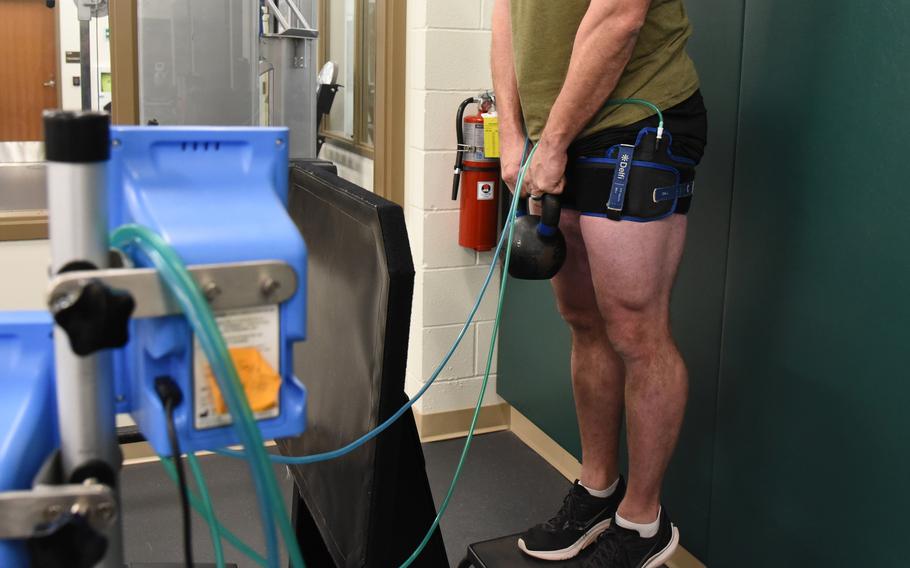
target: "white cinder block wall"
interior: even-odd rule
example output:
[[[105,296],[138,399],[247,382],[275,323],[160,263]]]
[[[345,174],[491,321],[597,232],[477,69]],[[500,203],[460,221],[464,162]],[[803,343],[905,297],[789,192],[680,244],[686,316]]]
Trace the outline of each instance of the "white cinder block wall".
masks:
[[[493,0],[408,0],[408,26],[406,168],[406,212],[416,273],[406,389],[411,396],[424,384],[454,340],[468,314],[492,259],[491,253],[478,253],[459,247],[457,242],[458,214],[457,203],[451,200],[452,171],[456,141],[454,121],[458,104],[466,97],[490,88],[492,84],[489,64],[490,22]],[[418,412],[428,414],[474,407],[479,394],[494,317],[499,278],[498,274],[461,346],[436,383],[416,406]],[[485,404],[500,404],[493,374],[485,398]]]

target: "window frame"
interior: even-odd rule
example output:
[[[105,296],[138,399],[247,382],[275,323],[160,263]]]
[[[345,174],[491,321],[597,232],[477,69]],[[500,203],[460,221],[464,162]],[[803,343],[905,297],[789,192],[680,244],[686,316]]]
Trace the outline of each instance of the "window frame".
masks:
[[[318,132],[334,145],[370,159],[375,159],[376,135],[375,113],[376,103],[374,98],[374,139],[372,144],[366,143],[366,118],[364,110],[365,84],[364,48],[364,2],[369,0],[356,0],[355,8],[354,74],[355,78],[354,91],[354,127],[353,140],[340,132],[325,129],[325,119],[318,126]],[[318,49],[318,67],[321,68],[327,60],[327,47],[330,43],[330,26],[327,19],[330,0],[319,0],[318,5],[319,15],[320,39]],[[376,28],[378,34],[380,1],[377,0]],[[378,65],[380,53],[378,44],[375,55]],[[346,84],[343,89],[350,88]]]

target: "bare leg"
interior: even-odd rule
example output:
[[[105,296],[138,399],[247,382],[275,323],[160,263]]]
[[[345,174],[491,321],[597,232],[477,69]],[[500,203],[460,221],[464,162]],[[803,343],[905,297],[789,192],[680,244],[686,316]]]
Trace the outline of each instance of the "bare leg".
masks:
[[[610,342],[625,364],[625,397],[630,464],[627,492],[618,512],[621,516],[633,522],[647,523],[656,520],[659,511],[662,480],[678,439],[686,404],[688,388],[686,368],[671,335],[669,323],[670,293],[684,245],[686,226],[685,216],[674,215],[669,218],[649,223],[617,222],[591,217],[582,217],[580,226],[586,247],[598,305],[605,322]]]
[[[606,325],[599,310],[592,282],[587,253],[580,229],[579,214],[564,210],[560,225],[567,239],[568,253],[566,264],[552,282],[560,313],[570,327],[572,335],[571,369],[575,402],[578,418],[583,452],[581,483],[587,487],[598,490],[608,488],[618,477],[618,447],[623,401],[623,363],[611,346],[606,331]]]

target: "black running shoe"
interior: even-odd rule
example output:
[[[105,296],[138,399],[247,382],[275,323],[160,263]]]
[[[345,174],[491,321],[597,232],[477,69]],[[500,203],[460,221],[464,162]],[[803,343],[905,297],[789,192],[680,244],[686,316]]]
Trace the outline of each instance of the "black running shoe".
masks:
[[[621,477],[616,490],[611,496],[604,498],[593,497],[577,480],[565,498],[562,507],[554,517],[545,523],[531,528],[518,539],[518,547],[525,553],[533,557],[545,560],[558,561],[570,559],[576,556],[586,547],[595,541],[600,534],[608,528],[625,492],[625,482]]]
[[[643,538],[637,531],[623,528],[615,523],[606,531],[601,534],[582,568],[657,568],[663,565],[676,551],[679,541],[679,531],[670,521],[665,511],[661,510],[660,523],[657,535],[652,538]]]

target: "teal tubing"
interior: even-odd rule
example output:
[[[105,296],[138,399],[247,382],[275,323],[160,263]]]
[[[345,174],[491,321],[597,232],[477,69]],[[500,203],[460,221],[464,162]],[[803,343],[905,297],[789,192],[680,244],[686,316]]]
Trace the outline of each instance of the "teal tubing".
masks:
[[[606,101],[604,105],[615,106],[629,104],[633,104],[647,107],[654,111],[657,116],[659,121],[658,128],[662,134],[664,127],[664,119],[662,111],[655,105],[649,101],[643,99],[629,98],[624,99],[611,99]]]
[[[384,423],[348,445],[335,451],[307,456],[290,457],[282,456],[269,456],[273,461],[289,464],[302,464],[318,462],[343,456],[377,436],[402,415],[427,391],[459,345],[476,313],[490,282],[503,245],[506,241],[506,231],[503,231],[491,267],[476,303],[454,344],[435,372],[420,391],[404,406]],[[400,568],[407,568],[419,557],[431,538],[448,506],[462,471],[473,438],[483,399],[489,380],[494,348],[501,322],[503,302],[507,285],[508,277],[503,273],[496,315],[484,377],[469,432],[462,453],[447,494],[433,523],[418,547]],[[521,170],[516,186],[507,221],[508,231],[508,243],[505,256],[505,267],[509,264],[511,256],[511,241],[514,230],[514,221],[522,185],[533,155],[536,151],[536,146],[531,151]],[[630,104],[638,104],[647,106],[656,112],[659,120],[658,133],[662,133],[664,124],[663,115],[659,108],[647,101],[636,99],[608,100],[609,105]],[[242,456],[245,454],[229,450],[223,450],[218,453],[233,456]],[[279,498],[279,505],[284,508]]]
[[[493,260],[472,310],[453,344],[440,363],[418,392],[403,406],[385,421],[359,438],[342,447],[332,451],[304,456],[287,456],[270,454],[269,458],[274,462],[289,465],[304,465],[337,459],[355,450],[379,435],[395,422],[417,402],[433,384],[456,351],[474,318],[495,272],[495,268],[507,235],[511,238],[511,228],[509,224],[510,231],[503,231],[493,256]],[[658,117],[659,139],[663,133],[664,123],[663,113],[657,106],[645,99],[613,99],[606,101],[606,105],[617,105],[634,104],[648,107],[655,112]],[[215,452],[219,454],[232,457],[245,457],[245,451],[222,449]],[[521,183],[517,183],[516,195],[520,195]],[[512,207],[517,207],[517,202],[513,199]],[[530,156],[525,163],[530,163]],[[524,151],[527,153],[527,142]],[[511,218],[506,221],[511,224]],[[523,175],[519,180],[523,181]]]
[[[484,282],[473,307],[453,344],[437,367],[418,392],[406,403],[385,421],[359,438],[342,447],[332,451],[304,456],[288,456],[269,454],[269,458],[274,462],[289,465],[305,465],[339,458],[355,450],[379,435],[394,423],[418,401],[433,384],[456,351],[470,327],[494,275],[499,256],[508,233],[503,231]],[[214,453],[231,457],[245,457],[245,451],[222,449]]]
[[[501,281],[496,314],[493,326],[484,375],[480,391],[466,440],[449,489],[430,528],[417,548],[399,568],[407,568],[419,557],[431,539],[447,509],[463,469],[464,464],[473,439],[484,396],[487,388],[491,371],[494,349],[497,338],[502,316],[502,309],[509,276],[504,272]],[[508,243],[505,250],[505,267],[509,266],[512,247],[512,238],[514,231],[514,220],[524,178],[537,148],[536,145],[531,151],[525,163],[522,167],[514,192],[513,198],[508,217],[509,234]]]
[[[194,453],[190,452],[187,457],[190,466],[205,510],[203,516],[206,520],[210,531],[217,568],[224,568],[225,564],[221,537],[217,522],[213,522],[216,518],[211,497],[197,458]]]
[[[288,456],[269,454],[270,459],[274,462],[289,465],[305,465],[339,458],[355,450],[379,435],[394,423],[418,401],[433,384],[456,351],[467,332],[478,310],[495,273],[496,266],[507,237],[510,238],[510,231],[503,230],[500,239],[494,252],[490,267],[473,306],[464,324],[452,345],[434,371],[421,388],[413,397],[385,421],[359,438],[340,448],[327,452],[305,456]],[[244,457],[245,453],[241,451],[224,449],[214,452],[223,455],[233,457]],[[506,220],[506,227],[509,227],[514,219],[513,217]],[[524,153],[527,155],[529,142],[526,142]],[[517,201],[513,198],[512,206],[517,207]],[[519,190],[515,195],[521,195]]]
[[[234,427],[247,450],[267,545],[269,566],[278,568],[280,561],[277,537],[273,521],[274,516],[282,533],[292,564],[296,568],[304,568],[305,565],[262,439],[226,345],[209,306],[194,280],[173,248],[161,237],[149,229],[138,225],[125,225],[115,230],[111,237],[112,246],[119,248],[137,247],[153,264],[181,307],[203,349],[223,394],[233,420]]]
[[[203,504],[202,500],[194,491],[190,490],[189,495],[190,502],[193,508],[201,515],[205,518],[207,522],[215,526],[226,541],[239,551],[250,558],[258,565],[264,568],[268,568],[268,564],[267,560],[246,544],[243,541],[217,520],[216,516],[207,517],[207,512],[210,508]],[[161,459],[160,462],[173,482],[178,483],[178,478],[176,470],[171,462],[165,459]]]

